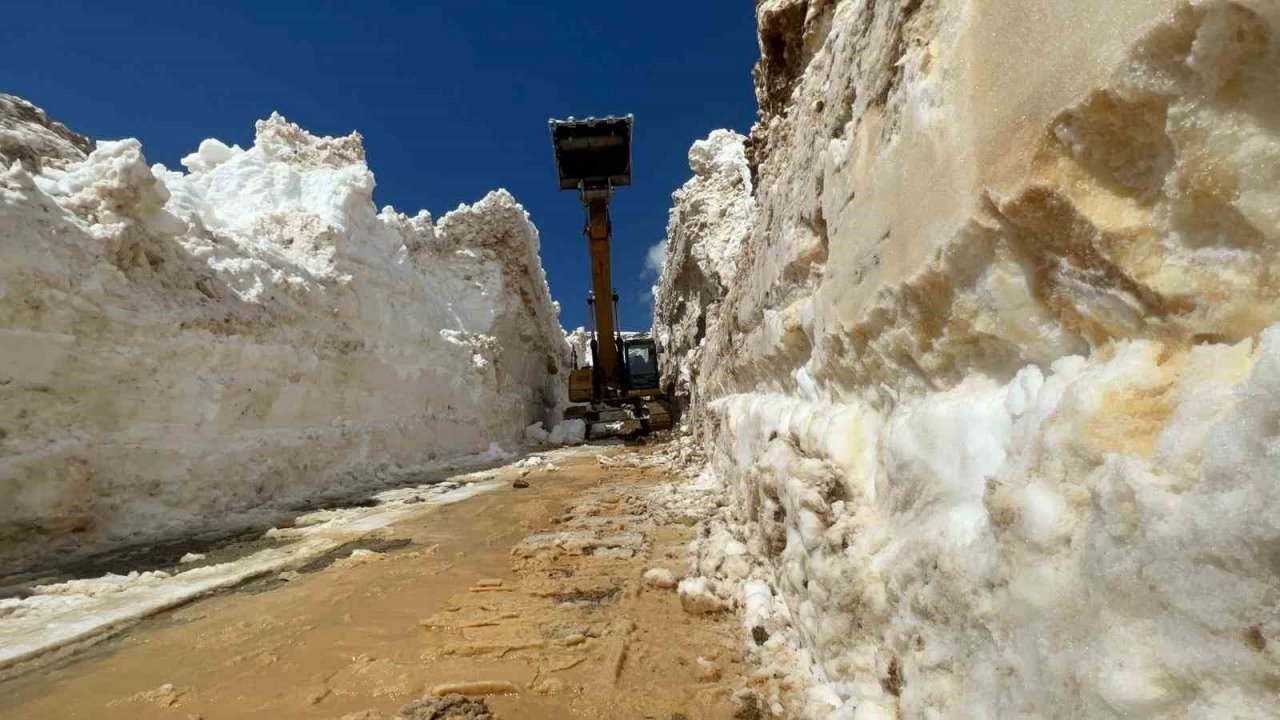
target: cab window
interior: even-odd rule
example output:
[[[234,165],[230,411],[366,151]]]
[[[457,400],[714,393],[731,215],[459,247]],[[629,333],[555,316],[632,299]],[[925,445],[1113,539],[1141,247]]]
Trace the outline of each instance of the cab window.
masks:
[[[632,374],[637,375],[645,375],[657,372],[653,356],[653,350],[652,346],[646,345],[627,347],[627,355],[628,365]]]

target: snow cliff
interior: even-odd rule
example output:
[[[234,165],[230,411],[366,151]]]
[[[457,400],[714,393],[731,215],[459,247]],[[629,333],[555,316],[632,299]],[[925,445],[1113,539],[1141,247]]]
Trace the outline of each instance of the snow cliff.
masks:
[[[718,130],[692,146],[688,161],[695,175],[673,195],[673,207],[670,213],[662,276],[654,291],[654,336],[662,351],[659,357],[664,391],[681,412],[689,406],[696,386],[692,378],[700,369],[700,358],[708,326],[719,324],[720,303],[738,270],[739,255],[756,218],[753,186],[744,146],[746,138],[729,130]]]
[[[1280,125],[1280,6],[1261,0],[1142,0],[1135,2],[763,0],[757,4],[762,56],[755,73],[761,117],[745,144],[721,134],[707,140],[747,159],[713,172],[693,152],[696,177],[676,195],[654,327],[666,350],[665,382],[690,397],[689,420],[729,501],[696,550],[695,570],[744,611],[753,653],[807,663],[813,680],[803,709],[810,717],[1271,717],[1279,669],[1280,433]]]
[[[372,204],[374,183],[359,135],[317,138],[277,115],[258,123],[255,145],[247,150],[207,139],[184,162],[186,174],[147,164],[137,140],[100,142],[93,148],[22,101],[0,96],[0,386],[0,568],[13,569],[94,550],[228,525],[299,502],[411,478],[426,467],[518,442],[527,424],[548,418],[563,402],[568,352],[540,263],[538,233],[519,204],[503,190],[434,221],[425,211],[412,217]]]

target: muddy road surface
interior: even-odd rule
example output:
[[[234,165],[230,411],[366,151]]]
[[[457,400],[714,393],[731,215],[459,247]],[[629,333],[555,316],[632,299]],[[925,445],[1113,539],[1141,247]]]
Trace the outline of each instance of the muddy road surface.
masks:
[[[497,719],[636,718],[676,719],[753,717],[738,691],[750,671],[738,647],[740,631],[733,616],[687,614],[663,573],[643,573],[661,567],[679,578],[685,566],[684,546],[696,531],[689,518],[655,517],[648,500],[652,488],[674,478],[663,468],[601,463],[594,450],[581,449],[552,455],[552,463],[497,470],[498,489],[400,521],[307,567],[260,579],[149,618],[68,657],[17,674],[0,683],[0,717],[33,720],[79,718],[179,719],[266,718],[493,718]]]

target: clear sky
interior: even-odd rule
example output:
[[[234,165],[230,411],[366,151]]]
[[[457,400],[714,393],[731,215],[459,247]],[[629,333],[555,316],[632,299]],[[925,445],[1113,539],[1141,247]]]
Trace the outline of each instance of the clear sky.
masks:
[[[492,188],[506,187],[525,205],[541,232],[543,259],[566,328],[585,324],[589,279],[580,205],[572,192],[557,192],[547,118],[635,113],[634,186],[619,190],[614,200],[614,279],[623,299],[623,327],[648,329],[650,277],[642,277],[645,254],[664,234],[671,193],[690,176],[685,155],[691,142],[722,126],[746,133],[756,114],[750,70],[758,56],[751,0],[566,1],[453,0],[434,2],[103,2],[40,0],[9,4],[0,27],[0,90],[26,97],[69,126],[96,139],[138,137],[149,159],[180,170],[179,160],[207,136],[248,147],[255,121],[276,110],[316,134],[362,133],[378,185],[374,201],[411,213],[424,207],[437,218],[460,203],[476,201]]]

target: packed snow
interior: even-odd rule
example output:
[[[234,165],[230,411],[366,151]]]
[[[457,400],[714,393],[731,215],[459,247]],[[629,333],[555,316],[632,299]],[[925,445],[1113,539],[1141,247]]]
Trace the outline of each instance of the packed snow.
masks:
[[[557,423],[549,432],[543,422],[534,423],[525,428],[524,436],[527,442],[536,445],[550,445],[554,446],[583,444],[586,438],[587,428],[585,420],[574,418]]]
[[[698,388],[692,377],[700,370],[707,330],[718,322],[721,303],[736,273],[743,247],[755,221],[756,205],[744,137],[728,130],[716,130],[707,138],[694,143],[687,157],[694,176],[674,193],[658,286],[654,287],[654,336],[660,349],[659,362],[665,394],[681,409],[693,404],[692,393]]]
[[[522,443],[529,423],[557,420],[565,403],[568,351],[540,262],[538,234],[522,207],[504,190],[434,220],[426,211],[412,216],[373,205],[374,182],[359,135],[317,138],[276,114],[258,123],[255,144],[247,149],[208,139],[183,160],[186,173],[147,163],[138,140],[102,141],[85,154],[72,134],[23,104],[0,103],[1,145],[11,162],[0,169],[0,494],[0,566],[16,569],[236,523],[256,524],[302,502],[399,482],[443,461]]]
[[[1280,114],[1280,10],[1270,3],[1218,0],[1129,3],[880,3],[767,0],[757,4],[762,56],[755,75],[762,114],[748,141],[713,135],[690,152],[694,177],[674,198],[654,330],[667,353],[663,380],[689,403],[684,419],[709,462],[693,494],[707,514],[680,590],[692,609],[732,606],[742,621],[742,641],[770,676],[790,676],[800,698],[770,697],[771,708],[810,718],[1137,717],[1273,717],[1280,653],[1274,547],[1280,547],[1276,409],[1280,384],[1280,311],[1275,288],[1280,133],[1259,118]]]

